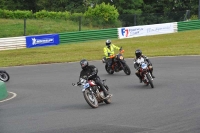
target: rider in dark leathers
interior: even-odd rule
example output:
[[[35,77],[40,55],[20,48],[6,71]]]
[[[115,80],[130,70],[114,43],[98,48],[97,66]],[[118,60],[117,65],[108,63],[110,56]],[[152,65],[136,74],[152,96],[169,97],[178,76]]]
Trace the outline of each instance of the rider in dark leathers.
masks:
[[[84,59],[80,61],[80,63],[82,70],[80,73],[80,75],[79,79],[82,78],[90,80],[94,80],[97,85],[100,86],[103,91],[106,98],[108,98],[112,96],[110,93],[109,95],[101,81],[100,77],[97,75],[98,71],[98,69],[93,65],[89,65],[88,61]]]
[[[142,83],[142,78],[139,72],[139,64],[136,62],[138,58],[142,58],[140,57],[144,58],[144,60],[148,62],[148,66],[151,74],[153,79],[154,78],[156,77],[153,75],[153,67],[151,62],[148,58],[147,56],[143,55],[141,50],[139,49],[138,48],[135,52],[136,59],[134,59],[134,68],[137,70],[135,74],[136,74],[136,76],[140,79],[140,83]]]

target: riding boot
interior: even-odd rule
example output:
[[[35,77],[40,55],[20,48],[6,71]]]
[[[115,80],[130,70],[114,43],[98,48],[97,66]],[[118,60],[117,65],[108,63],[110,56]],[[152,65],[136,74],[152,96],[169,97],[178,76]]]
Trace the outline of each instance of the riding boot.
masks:
[[[103,91],[105,97],[108,98],[112,96],[113,95],[109,95],[108,92],[104,86],[101,82],[100,80],[96,80],[96,82],[100,87]]]
[[[151,68],[150,71],[152,78],[156,78],[155,77],[153,74],[153,68]]]
[[[142,78],[139,73],[135,73],[135,75],[139,78],[140,82],[141,84],[142,82]]]

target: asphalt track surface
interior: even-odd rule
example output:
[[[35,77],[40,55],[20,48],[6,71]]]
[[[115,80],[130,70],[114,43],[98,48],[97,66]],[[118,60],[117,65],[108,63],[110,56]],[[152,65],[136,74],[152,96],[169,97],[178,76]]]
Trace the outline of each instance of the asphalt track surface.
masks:
[[[11,77],[10,81],[6,83],[7,90],[18,94],[15,98],[5,102],[0,103],[0,133],[200,133],[200,68],[200,56],[183,56],[179,57],[168,57],[150,58],[154,66],[154,74],[156,77],[154,81],[155,88],[153,89],[140,83],[138,79],[134,74],[135,71],[132,63],[132,59],[125,59],[133,72],[130,76],[126,76],[124,72],[115,73],[109,76],[104,69],[104,64],[100,61],[90,61],[89,63],[97,66],[99,70],[99,76],[103,79],[107,79],[107,84],[110,88],[111,93],[113,94],[112,103],[108,105],[102,103],[98,108],[93,109],[88,105],[84,99],[80,88],[71,86],[72,82],[77,82],[80,70],[80,66],[78,62],[74,63],[70,63],[30,66],[16,67],[9,67],[4,69],[9,73]]]

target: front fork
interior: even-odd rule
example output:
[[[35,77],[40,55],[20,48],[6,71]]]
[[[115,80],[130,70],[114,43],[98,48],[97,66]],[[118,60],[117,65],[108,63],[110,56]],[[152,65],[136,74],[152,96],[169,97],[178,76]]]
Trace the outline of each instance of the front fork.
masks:
[[[123,69],[126,67],[126,61],[124,60],[120,60],[119,62]]]
[[[146,72],[148,73],[144,74],[144,78],[148,83],[149,81],[146,75],[148,74],[150,76],[151,80],[153,80],[152,76],[150,72]]]

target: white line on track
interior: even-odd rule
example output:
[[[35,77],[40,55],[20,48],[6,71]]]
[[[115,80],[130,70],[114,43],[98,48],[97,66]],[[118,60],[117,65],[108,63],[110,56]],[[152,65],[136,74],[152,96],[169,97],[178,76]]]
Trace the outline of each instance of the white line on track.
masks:
[[[3,102],[10,100],[16,97],[17,95],[17,94],[13,92],[9,92],[7,93],[11,93],[13,96],[7,99],[0,101],[0,103]]]

